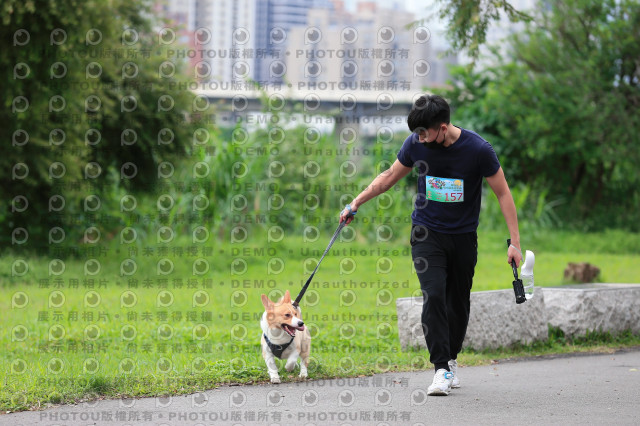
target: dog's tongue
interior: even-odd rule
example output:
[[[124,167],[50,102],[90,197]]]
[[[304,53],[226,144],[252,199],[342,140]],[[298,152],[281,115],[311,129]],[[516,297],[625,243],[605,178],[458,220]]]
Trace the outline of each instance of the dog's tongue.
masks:
[[[284,331],[292,337],[295,335],[295,329],[291,326],[288,324],[283,324],[282,328],[283,328]]]
[[[283,327],[289,334],[293,336],[295,334],[295,330],[305,331],[305,326],[295,326],[288,324],[284,324],[284,327]]]

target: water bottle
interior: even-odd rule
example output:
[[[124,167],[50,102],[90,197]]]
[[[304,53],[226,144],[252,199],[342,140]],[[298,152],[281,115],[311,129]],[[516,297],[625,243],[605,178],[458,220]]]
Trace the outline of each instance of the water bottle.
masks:
[[[521,268],[521,272],[520,277],[522,281],[524,287],[525,297],[528,300],[533,297],[534,289],[534,283],[533,270],[535,262],[535,257],[533,252],[529,250],[526,250],[526,255],[525,260]]]

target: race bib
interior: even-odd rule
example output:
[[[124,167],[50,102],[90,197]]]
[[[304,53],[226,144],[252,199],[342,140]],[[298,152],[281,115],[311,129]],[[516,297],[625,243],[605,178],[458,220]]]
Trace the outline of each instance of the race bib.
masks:
[[[430,176],[426,176],[426,197],[428,200],[442,202],[460,202],[464,201],[464,189],[463,180],[459,179],[443,178]]]

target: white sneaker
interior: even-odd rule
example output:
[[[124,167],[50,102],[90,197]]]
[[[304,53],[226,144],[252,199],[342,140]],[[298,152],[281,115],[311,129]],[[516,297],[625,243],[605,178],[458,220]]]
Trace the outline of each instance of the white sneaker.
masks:
[[[453,376],[452,379],[451,388],[460,388],[460,382],[458,377],[457,370],[458,365],[456,360],[449,360],[448,363],[449,369]]]
[[[444,369],[440,369],[436,371],[433,382],[428,388],[427,395],[437,395],[444,396],[448,395],[451,389],[452,377],[453,377],[452,373]]]

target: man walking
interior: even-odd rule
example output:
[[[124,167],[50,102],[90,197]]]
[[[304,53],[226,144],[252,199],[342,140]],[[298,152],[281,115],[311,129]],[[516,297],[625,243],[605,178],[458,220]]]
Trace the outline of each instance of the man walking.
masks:
[[[470,294],[477,257],[477,235],[481,198],[482,177],[486,180],[497,197],[510,234],[511,244],[507,253],[508,262],[515,260],[517,267],[522,259],[516,209],[501,166],[491,145],[476,133],[450,124],[450,106],[441,96],[431,95],[417,98],[408,116],[408,126],[412,133],[404,142],[392,167],[378,176],[340,213],[340,220],[349,223],[361,205],[392,187],[415,167],[418,171],[417,195],[413,212],[411,236],[412,256],[424,299],[422,315],[422,325],[431,362],[435,367],[435,375],[427,395],[448,395],[451,389],[461,387],[457,372],[457,356],[461,349],[469,320]]]

